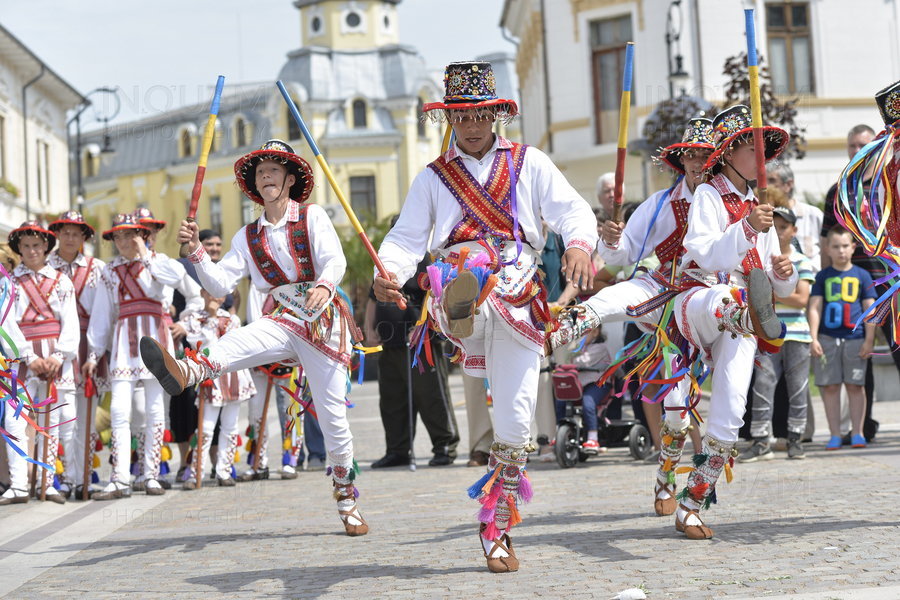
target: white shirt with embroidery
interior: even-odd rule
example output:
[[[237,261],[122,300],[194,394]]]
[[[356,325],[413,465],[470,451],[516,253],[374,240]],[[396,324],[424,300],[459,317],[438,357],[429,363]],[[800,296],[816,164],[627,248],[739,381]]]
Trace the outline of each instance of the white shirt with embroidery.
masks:
[[[707,274],[723,273],[730,274],[731,283],[744,287],[741,264],[748,251],[756,247],[763,268],[770,280],[777,297],[787,297],[792,293],[798,281],[796,269],[786,280],[775,275],[772,264],[772,257],[781,255],[779,242],[774,227],[764,233],[754,231],[745,218],[730,224],[729,213],[720,195],[712,185],[705,183],[698,186],[695,190],[688,217],[689,226],[684,242],[686,253],[682,259],[682,266],[689,265],[692,260]],[[741,194],[727,177],[722,177],[731,192],[746,201],[752,201],[755,197],[753,189],[749,187],[746,194]]]
[[[534,147],[528,147],[516,186],[518,220],[525,237],[522,241],[538,252],[544,248],[545,240],[542,229],[542,220],[546,221],[550,229],[561,235],[566,248],[579,247],[590,256],[597,244],[596,220],[589,205],[572,187],[546,154]],[[387,271],[395,273],[401,285],[415,274],[417,265],[427,251],[435,251],[445,247],[453,229],[464,215],[458,202],[431,168],[425,168],[413,181],[396,224],[387,235],[379,250],[379,255]],[[482,185],[486,184],[497,150],[512,148],[510,141],[496,135],[492,147],[480,160],[462,152],[455,143],[444,155],[447,161],[460,157],[466,169]]]
[[[144,366],[139,352],[133,355],[130,341],[132,337],[130,318],[119,319],[120,306],[119,289],[122,284],[115,268],[121,265],[138,263],[142,268],[135,279],[145,297],[160,303],[159,317],[143,316],[133,318],[137,329],[133,332],[138,341],[145,335],[166,343],[171,353],[172,349],[171,337],[167,335],[161,338],[159,334],[159,325],[166,286],[178,286],[183,278],[184,270],[180,264],[181,271],[172,267],[172,263],[179,264],[162,255],[151,254],[145,259],[137,258],[130,260],[118,255],[104,267],[99,288],[95,299],[88,330],[89,361],[95,361],[106,352],[110,353],[109,366],[110,380],[133,380],[150,379],[154,377]]]
[[[667,189],[657,191],[639,205],[627,222],[620,239],[615,246],[609,246],[600,238],[597,247],[598,254],[609,264],[619,266],[632,266],[654,253],[656,246],[662,243],[676,230],[677,222],[671,205],[674,200],[684,199],[690,204],[693,200],[693,194],[682,180],[663,202],[655,222],[653,220],[660,198],[667,193]]]
[[[22,285],[23,280],[30,279],[39,290],[42,282],[48,279],[55,282],[46,297],[47,303],[55,319],[60,321],[59,338],[28,341],[20,350],[24,363],[28,364],[37,356],[46,358],[51,356],[58,360],[62,366],[56,381],[56,388],[68,390],[75,389],[75,381],[72,363],[77,354],[80,337],[80,331],[73,283],[69,278],[47,264],[35,272],[21,262],[12,273],[16,286],[16,299],[11,315],[20,325],[35,322],[23,320],[31,302]],[[41,316],[38,321],[43,320]]]
[[[243,278],[249,275],[254,287],[262,292],[268,292],[273,286],[265,280],[254,262],[247,240],[246,225],[232,237],[230,249],[219,262],[214,263],[201,246],[189,257],[197,266],[197,273],[204,289],[215,297],[223,297],[232,292]],[[327,287],[332,294],[346,272],[346,262],[339,237],[328,215],[320,205],[309,204],[306,216],[312,265],[317,284]],[[257,222],[261,233],[266,235],[271,255],[290,282],[298,282],[299,276],[293,257],[287,227],[288,222],[298,222],[301,204],[291,201],[282,218],[276,223],[270,223],[263,212]]]

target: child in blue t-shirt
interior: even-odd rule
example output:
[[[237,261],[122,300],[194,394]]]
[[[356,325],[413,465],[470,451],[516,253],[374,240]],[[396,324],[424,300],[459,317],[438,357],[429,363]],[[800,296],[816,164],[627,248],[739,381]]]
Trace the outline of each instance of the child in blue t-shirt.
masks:
[[[850,233],[836,226],[828,234],[823,251],[830,256],[832,264],[818,273],[811,291],[807,314],[812,340],[809,352],[813,358],[816,383],[820,388],[831,436],[825,450],[838,450],[842,445],[840,431],[840,390],[842,384],[846,386],[850,407],[852,448],[862,448],[867,445],[862,430],[866,399],[864,390],[866,362],[873,349],[875,326],[868,323],[857,329],[856,322],[867,308],[872,305],[876,296],[872,279],[865,270],[851,263],[855,243]]]

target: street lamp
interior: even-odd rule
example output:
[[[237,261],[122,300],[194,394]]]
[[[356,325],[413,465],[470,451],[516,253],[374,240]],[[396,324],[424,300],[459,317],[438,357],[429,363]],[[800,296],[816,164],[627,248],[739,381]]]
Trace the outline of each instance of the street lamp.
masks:
[[[88,107],[93,105],[90,99],[91,96],[100,93],[112,95],[113,101],[111,110],[108,105],[103,112],[95,106],[94,120],[103,123],[104,132],[103,137],[103,145],[100,150],[101,153],[110,153],[114,151],[111,145],[111,138],[108,131],[108,123],[117,116],[121,107],[121,102],[115,88],[99,87],[86,94],[73,117],[67,123],[67,140],[69,136],[69,128],[73,121],[76,125],[74,161],[75,165],[75,179],[73,192],[70,196],[70,209],[75,207],[73,203],[77,206],[77,210],[81,211],[84,200],[84,189],[82,181],[82,171],[81,152],[82,148],[81,133],[81,115]],[[70,168],[70,186],[72,177]]]
[[[686,87],[689,82],[689,76],[683,67],[683,57],[680,50],[680,40],[682,25],[681,0],[672,0],[667,13],[666,33],[665,37],[667,49],[668,81],[670,98],[674,98],[676,89],[680,90],[681,96],[686,93]],[[673,60],[673,46],[675,46],[674,62]]]

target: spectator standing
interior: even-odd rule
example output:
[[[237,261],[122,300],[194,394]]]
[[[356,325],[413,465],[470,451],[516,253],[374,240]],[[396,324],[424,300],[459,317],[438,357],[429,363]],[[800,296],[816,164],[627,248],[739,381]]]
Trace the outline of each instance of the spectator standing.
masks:
[[[874,381],[871,358],[866,365],[865,385],[866,401],[866,411],[863,429],[867,441],[872,441],[877,433],[879,423],[871,417],[874,400]],[[847,138],[847,150],[848,158],[852,159],[864,146],[875,139],[875,131],[867,125],[859,124],[850,129]],[[875,281],[886,275],[884,267],[879,260],[866,254],[861,246],[856,244],[851,260],[852,264],[858,266],[867,271],[871,279]],[[837,184],[835,183],[826,194],[824,215],[821,236],[821,243],[824,247],[826,237],[831,229],[838,225],[834,212],[834,204],[837,197]],[[886,320],[882,327],[886,339],[891,347],[891,356],[900,374],[900,352],[897,347],[897,340],[893,339],[890,320]],[[822,252],[821,257],[822,268],[828,267],[831,263],[827,253]],[[888,284],[881,284],[875,287],[876,298],[888,289]],[[872,179],[867,179],[863,184],[868,188]]]
[[[842,384],[846,386],[850,406],[851,424],[851,445],[855,448],[866,447],[866,441],[862,431],[866,401],[864,390],[866,362],[873,348],[875,325],[864,324],[864,332],[855,326],[862,313],[874,302],[875,296],[871,278],[865,270],[851,262],[855,244],[852,235],[846,230],[835,228],[828,235],[826,248],[831,264],[816,275],[808,307],[808,318],[812,339],[810,350],[814,363],[816,384],[820,387],[831,435],[825,450],[838,450],[842,445],[840,426],[840,393]]]
[[[775,161],[767,167],[767,177],[768,185],[778,189],[784,193],[787,198],[787,205],[792,211],[796,218],[796,238],[800,245],[800,252],[810,260],[815,272],[819,271],[820,259],[820,237],[824,216],[822,210],[796,197],[794,174],[791,168],[785,162]]]
[[[790,208],[778,206],[774,210],[774,227],[777,231],[781,252],[789,256],[799,278],[797,286],[792,294],[785,298],[778,298],[776,313],[786,327],[785,341],[777,354],[758,354],[753,391],[752,419],[750,433],[754,440],[750,448],[738,457],[741,462],[753,462],[775,457],[769,442],[772,432],[772,424],[775,389],[783,374],[786,381],[789,405],[788,422],[788,457],[792,459],[804,459],[805,455],[801,440],[806,427],[807,415],[807,396],[809,383],[810,329],[804,310],[809,299],[811,282],[815,281],[810,260],[791,245],[797,233],[798,218]]]

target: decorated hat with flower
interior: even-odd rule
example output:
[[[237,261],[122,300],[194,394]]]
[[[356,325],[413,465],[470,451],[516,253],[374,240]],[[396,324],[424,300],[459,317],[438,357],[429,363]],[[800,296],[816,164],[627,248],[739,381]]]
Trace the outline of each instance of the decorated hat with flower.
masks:
[[[685,130],[681,141],[668,146],[661,151],[658,158],[674,170],[680,173],[684,173],[684,168],[682,156],[687,150],[712,150],[716,147],[713,141],[713,121],[703,117],[696,117],[689,120],[688,126]]]
[[[85,241],[91,239],[94,234],[94,230],[85,220],[83,216],[79,211],[71,210],[63,213],[55,220],[48,225],[48,229],[55,234],[66,224],[81,226]]]
[[[156,219],[150,209],[146,207],[140,207],[134,211],[133,215],[138,222],[149,229],[156,229],[161,230],[166,226],[167,222],[163,220]]]
[[[273,160],[287,167],[287,173],[295,176],[295,181],[290,189],[290,198],[301,203],[307,200],[312,191],[314,184],[314,178],[312,170],[308,162],[296,154],[291,146],[280,140],[274,139],[268,141],[259,149],[243,156],[235,162],[234,171],[238,185],[247,197],[260,205],[264,205],[264,201],[256,185],[256,168],[263,160]]]
[[[8,239],[9,247],[17,254],[21,255],[19,248],[19,244],[22,236],[27,235],[35,235],[48,242],[47,252],[53,249],[56,243],[56,237],[53,232],[45,228],[37,220],[30,220],[24,222],[17,228],[10,232]]]
[[[735,105],[719,113],[713,120],[713,140],[716,148],[704,166],[704,170],[717,174],[723,167],[723,155],[737,140],[748,140],[751,144],[753,131],[751,112],[746,105]],[[779,156],[785,150],[791,136],[784,130],[773,126],[762,126],[765,145],[765,160],[769,161]]]
[[[106,240],[111,240],[115,231],[136,230],[143,235],[149,234],[149,228],[139,221],[135,214],[129,213],[120,213],[113,218],[112,227],[102,233],[102,238]]]
[[[497,118],[508,119],[518,114],[518,108],[515,100],[499,98],[496,92],[496,81],[492,66],[488,61],[471,61],[469,62],[453,62],[446,67],[444,79],[445,93],[442,101],[424,104],[423,111],[428,112],[438,110],[478,110],[490,108]]]

